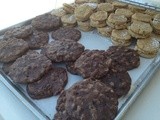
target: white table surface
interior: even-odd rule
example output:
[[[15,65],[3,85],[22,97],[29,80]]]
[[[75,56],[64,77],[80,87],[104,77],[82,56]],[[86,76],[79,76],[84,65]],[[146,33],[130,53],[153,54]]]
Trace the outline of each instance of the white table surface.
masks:
[[[0,30],[9,26],[33,17],[36,15],[44,13],[49,11],[56,7],[58,7],[67,0],[66,0],[62,0],[56,3],[56,0],[5,0],[1,0],[0,3]],[[159,93],[160,89],[160,68],[158,71],[153,77],[151,81],[148,85],[143,91],[140,95],[135,102],[124,116],[125,117],[121,120],[160,120],[160,97]],[[22,104],[8,89],[0,81],[0,120],[38,120],[35,115]],[[69,1],[74,1],[72,0],[68,0]]]

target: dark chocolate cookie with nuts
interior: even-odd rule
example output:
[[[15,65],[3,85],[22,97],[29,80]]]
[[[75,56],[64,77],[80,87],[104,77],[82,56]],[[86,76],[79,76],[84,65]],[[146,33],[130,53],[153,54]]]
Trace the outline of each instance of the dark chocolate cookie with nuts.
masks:
[[[131,70],[138,67],[140,64],[140,58],[137,52],[137,51],[134,50],[123,46],[111,46],[106,52],[106,57],[110,57],[112,60],[112,66],[111,64],[112,69],[117,68],[115,69],[119,69],[119,71],[124,71]]]
[[[81,32],[79,30],[72,28],[62,27],[64,28],[61,28],[53,32],[52,33],[52,38],[56,40],[60,40],[69,39],[74,41],[78,41],[81,37]]]
[[[1,40],[0,43],[0,62],[6,63],[14,61],[18,58],[22,56],[22,55],[28,51],[29,47],[27,42],[21,39],[14,38],[10,38],[7,40]]]
[[[62,41],[53,41],[49,44],[47,45],[43,48],[42,49],[41,53],[44,54],[50,59],[54,62],[63,62],[74,61],[81,55],[84,50],[84,46],[82,44],[75,42],[71,40],[66,40]]]
[[[32,34],[33,32],[32,26],[30,25],[26,25],[28,26],[15,27],[8,30],[4,33],[4,35],[3,39],[7,40],[7,39],[15,37],[16,38],[22,39],[26,38]]]
[[[49,36],[48,33],[40,31],[34,30],[33,34],[29,37],[26,39],[25,39],[28,43],[30,49],[40,49],[41,48],[47,44],[49,40]]]
[[[15,82],[17,83],[21,83],[25,84],[26,83],[30,83],[38,81],[44,74],[48,72],[49,69],[51,69],[52,65],[51,61],[45,56],[41,54],[34,52],[29,52],[28,54],[24,55],[16,60],[10,67],[9,74],[8,74],[11,79]]]
[[[68,79],[66,70],[63,68],[53,68],[47,72],[43,77],[36,82],[28,84],[27,87],[27,91],[30,97],[34,99],[39,99],[46,98],[52,96],[58,95],[64,88],[66,86]]]
[[[75,61],[70,61],[72,62],[67,62],[65,63],[67,71],[71,73],[71,74],[78,75],[78,73],[75,67]]]
[[[111,86],[119,98],[120,97],[121,97],[125,95],[129,92],[131,85],[131,78],[127,71],[126,72],[122,71],[124,72],[119,71],[109,70],[109,72],[104,76],[100,79],[100,81],[107,85]]]
[[[75,84],[70,88],[67,90],[62,92],[58,100],[56,110],[57,108],[57,113],[55,116],[55,120],[59,120],[59,118],[62,120],[68,118],[71,120],[113,120],[115,117],[117,113],[118,107],[118,100],[117,95],[116,95],[111,87],[104,84],[98,81],[94,81],[90,79],[86,79],[84,80],[79,82]],[[62,117],[59,117],[59,115],[62,116]],[[64,116],[65,118],[61,118]]]
[[[34,28],[38,30],[47,31],[49,31],[57,29],[62,25],[60,18],[60,17],[55,16],[50,14],[45,14],[37,16],[32,20],[32,22],[31,23]]]
[[[106,58],[105,53],[105,51],[101,50],[87,50],[76,60],[75,65],[75,67],[79,74],[83,76],[81,77],[87,78],[91,77],[95,78],[99,78],[104,76],[104,75],[108,73],[111,62],[111,59]]]
[[[2,67],[3,72],[6,74],[8,74],[10,69],[10,66],[15,62],[10,62],[8,63],[4,63]]]

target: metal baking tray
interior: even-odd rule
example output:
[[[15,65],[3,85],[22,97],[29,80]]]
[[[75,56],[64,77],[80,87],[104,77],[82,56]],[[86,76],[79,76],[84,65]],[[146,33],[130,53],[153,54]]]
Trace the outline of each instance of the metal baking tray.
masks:
[[[155,10],[160,11],[160,1],[158,0],[116,0],[118,1],[130,4],[139,6],[151,9]]]
[[[133,70],[129,71],[129,73],[132,79],[132,83],[131,88],[128,94],[125,96],[119,99],[118,113],[115,119],[116,120],[120,120],[127,110],[135,100],[139,94],[140,94],[143,89],[151,79],[151,78],[158,69],[160,66],[160,54],[158,54],[155,58],[151,59],[140,58],[140,66],[137,68]],[[34,100],[29,97],[26,91],[25,87],[27,86],[14,83],[3,71],[2,68],[2,64],[0,64],[0,79],[4,85],[8,87],[11,92],[16,95],[19,100],[41,120],[52,120],[54,115],[56,111],[55,108],[58,96],[55,96],[48,98],[40,100]],[[84,45],[86,49],[91,49],[107,50],[109,46],[113,45],[112,44],[110,40],[110,38],[104,37],[98,34],[96,30],[89,32],[82,32],[82,37],[79,42],[83,44]],[[82,80],[82,77],[74,75],[68,73],[68,76],[69,80],[67,85],[65,89],[69,88],[71,85],[80,80]],[[31,20],[32,19],[28,20],[10,27],[0,31],[0,39],[2,38],[5,31],[13,27],[31,24]],[[64,67],[63,63],[58,65],[59,66]],[[50,38],[51,40],[51,35]]]

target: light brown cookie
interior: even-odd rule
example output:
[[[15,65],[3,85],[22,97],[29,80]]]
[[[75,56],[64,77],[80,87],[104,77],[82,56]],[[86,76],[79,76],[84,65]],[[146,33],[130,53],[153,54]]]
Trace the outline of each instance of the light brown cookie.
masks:
[[[132,15],[132,20],[140,21],[150,23],[152,19],[152,16],[148,15],[149,14],[139,13],[134,13],[136,14]]]
[[[108,18],[108,22],[118,25],[125,24],[127,22],[127,18],[123,15],[119,15],[112,13],[111,13]]]
[[[114,6],[110,3],[100,3],[99,5],[98,3],[98,7],[97,10],[100,11],[113,12],[114,10]]]
[[[121,15],[125,15],[123,16],[128,17],[126,18],[130,20],[130,19],[133,14],[134,14],[131,10],[123,8],[120,8],[116,10],[115,13],[116,14]]]
[[[85,22],[79,21],[77,21],[79,29],[83,31],[89,31],[93,30],[93,28],[90,24],[90,20],[86,21],[83,21]]]
[[[153,17],[157,14],[160,12],[154,10],[148,9],[146,9],[145,13]]]
[[[143,36],[147,36],[145,35],[151,34],[152,30],[153,30],[150,24],[148,23],[137,21],[138,22],[133,22],[130,27],[130,28],[133,32]]]
[[[118,30],[122,29],[126,29],[128,24],[126,23],[117,25],[108,21],[106,21],[107,25],[113,28]]]
[[[74,14],[67,14],[63,16],[62,15],[61,20],[63,24],[63,26],[70,27],[75,27],[77,24],[76,18],[75,18]]]
[[[146,9],[143,7],[138,6],[134,5],[128,5],[128,7],[131,11],[135,13],[138,12],[144,13]]]
[[[105,27],[106,25],[106,21],[95,21],[91,19],[90,21],[90,25],[93,27],[102,28],[100,27]]]
[[[112,4],[115,8],[127,8],[128,4],[127,4],[123,2],[114,1]]]
[[[83,4],[75,8],[75,13],[74,11],[76,19],[79,21],[84,21],[88,20],[92,13],[93,13],[93,10],[89,5]]]
[[[65,13],[73,14],[75,9],[75,4],[70,4],[64,3],[63,6],[63,10],[67,12]]]
[[[131,43],[131,37],[128,31],[129,30],[123,29],[125,30],[113,30],[111,36],[112,43],[115,45],[124,46],[129,46]]]
[[[137,38],[141,38],[139,39],[143,38],[147,38],[151,35],[150,34],[143,36],[145,35],[141,35],[134,32],[129,28],[131,27],[128,27],[128,31],[132,37]]]
[[[158,52],[159,48],[159,42],[157,40],[150,38],[146,38],[148,39],[138,39],[137,44],[135,48],[136,49],[137,49],[140,56],[147,58],[152,58],[156,56]]]
[[[113,29],[112,27],[106,26],[107,27],[97,28],[97,29],[100,34],[107,37],[110,37]]]

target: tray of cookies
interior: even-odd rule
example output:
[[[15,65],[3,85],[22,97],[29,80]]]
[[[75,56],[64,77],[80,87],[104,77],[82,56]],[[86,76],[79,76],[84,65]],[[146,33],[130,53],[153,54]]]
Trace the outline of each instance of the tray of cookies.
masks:
[[[160,65],[159,43],[160,27],[160,13],[157,7],[153,10],[150,5],[142,6],[138,4],[134,5],[136,2],[132,4],[124,1],[100,0],[75,0],[75,2],[70,4],[64,3],[62,8],[55,9],[45,14],[39,15],[32,19],[15,25],[0,31],[0,79],[19,99],[25,105],[41,120],[114,120],[120,120],[127,110],[135,100],[154,74]]]

